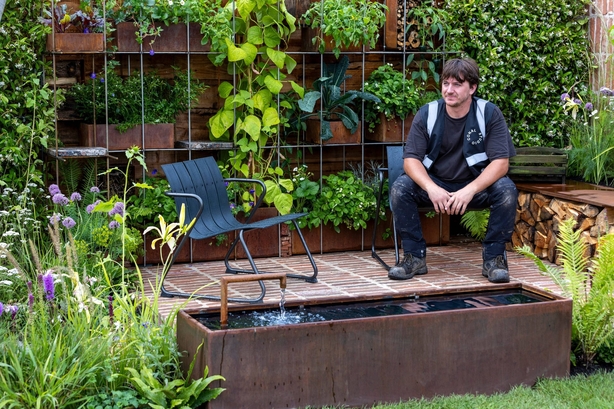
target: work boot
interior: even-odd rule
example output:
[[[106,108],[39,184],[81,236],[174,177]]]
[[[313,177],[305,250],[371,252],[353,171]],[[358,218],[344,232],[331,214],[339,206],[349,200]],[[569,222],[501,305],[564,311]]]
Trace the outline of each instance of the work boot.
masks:
[[[416,257],[410,254],[405,254],[404,259],[395,266],[391,268],[388,273],[388,277],[393,280],[404,280],[411,279],[415,274],[420,275],[427,274],[428,270],[427,269],[425,258]]]
[[[509,282],[509,274],[508,270],[507,261],[504,255],[499,255],[494,258],[489,260],[484,261],[483,266],[482,272],[483,276],[487,277],[490,282],[495,283],[505,283]]]

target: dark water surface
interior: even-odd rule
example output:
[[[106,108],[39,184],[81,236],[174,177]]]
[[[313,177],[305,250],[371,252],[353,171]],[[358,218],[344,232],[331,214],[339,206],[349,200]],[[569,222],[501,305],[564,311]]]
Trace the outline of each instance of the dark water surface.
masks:
[[[312,305],[286,308],[284,315],[279,309],[237,311],[229,313],[228,320],[228,329],[233,329],[297,324],[309,322],[330,321],[371,317],[424,313],[464,309],[486,308],[497,306],[542,302],[548,299],[539,295],[520,289],[487,292],[463,293],[457,294],[407,298],[390,300],[376,300],[337,304]],[[208,328],[214,330],[220,329],[220,318],[219,313],[215,314],[196,314],[192,316]]]

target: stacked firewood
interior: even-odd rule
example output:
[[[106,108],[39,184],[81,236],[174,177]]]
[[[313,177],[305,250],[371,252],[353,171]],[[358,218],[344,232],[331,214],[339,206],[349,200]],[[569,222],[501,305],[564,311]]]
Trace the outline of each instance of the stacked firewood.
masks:
[[[512,236],[512,243],[514,247],[528,245],[534,254],[543,259],[547,259],[551,262],[560,264],[557,257],[557,241],[560,223],[565,220],[571,219],[575,220],[575,229],[581,230],[581,238],[587,245],[585,257],[592,257],[595,253],[595,248],[599,238],[609,232],[614,231],[614,226],[610,227],[607,209],[588,204],[572,202],[546,196],[536,193],[519,192],[515,229]]]

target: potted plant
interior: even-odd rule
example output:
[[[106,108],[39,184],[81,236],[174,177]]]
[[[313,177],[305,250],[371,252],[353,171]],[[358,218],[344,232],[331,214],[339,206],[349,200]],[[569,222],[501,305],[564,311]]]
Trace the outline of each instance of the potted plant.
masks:
[[[304,33],[304,37],[313,37],[312,41],[318,48],[321,53],[325,52],[328,47],[334,54],[338,58],[342,48],[364,45],[374,48],[379,38],[380,31],[386,20],[386,13],[387,7],[377,1],[363,0],[349,0],[345,1],[331,0],[324,0],[312,3],[308,9],[300,18],[307,27],[316,31],[314,37]]]
[[[118,51],[139,52],[141,47],[152,54],[156,51],[171,52],[180,52],[193,51],[202,52],[210,50],[209,43],[210,38],[232,38],[232,27],[227,17],[233,13],[231,8],[222,6],[224,0],[213,0],[205,1],[191,0],[171,1],[129,0],[117,1],[111,0],[107,5],[108,17],[116,23],[116,38]],[[189,45],[187,34],[189,30]]]
[[[39,19],[43,24],[52,28],[51,33],[47,34],[46,50],[51,51],[65,53],[96,52],[100,52],[104,51],[104,20],[100,15],[99,10],[93,7],[89,2],[83,1],[78,9],[75,11],[70,10],[66,4],[56,4],[53,8],[45,10],[46,17]]]
[[[360,142],[361,136],[357,131],[360,123],[359,113],[361,108],[358,104],[362,101],[380,103],[380,99],[368,92],[352,90],[342,92],[341,88],[345,80],[350,77],[345,74],[349,64],[349,58],[345,55],[335,64],[325,64],[322,77],[313,82],[313,91],[305,93],[304,98],[298,101],[299,108],[306,113],[301,116],[307,119],[307,139],[316,142],[326,142],[335,136],[337,142],[342,143]]]
[[[369,133],[369,139],[380,141],[402,141],[409,131],[413,117],[419,107],[422,87],[412,80],[407,78],[404,73],[394,68],[392,64],[388,63],[380,66],[370,74],[368,80],[364,85],[364,90],[371,93],[380,99],[380,102],[366,102],[364,117]]]
[[[405,27],[405,37],[412,48],[417,48],[421,51],[434,50],[438,49],[442,42],[447,30],[448,15],[446,10],[440,7],[438,1],[430,1],[424,0],[415,6],[407,9],[407,23]]]
[[[81,126],[81,145],[86,146],[100,146],[112,150],[123,150],[135,146],[152,149],[174,148],[174,125],[177,114],[187,110],[190,106],[207,87],[189,76],[187,72],[176,69],[172,83],[162,78],[155,72],[144,73],[142,79],[137,73],[125,78],[119,76],[114,70],[111,63],[106,72],[106,76],[99,77],[95,73],[82,84],[75,84],[69,91],[69,95],[74,99],[76,112],[84,122]],[[105,122],[109,124],[107,142],[107,129]],[[145,130],[141,129],[141,124],[145,124]],[[143,134],[146,139],[143,147]]]

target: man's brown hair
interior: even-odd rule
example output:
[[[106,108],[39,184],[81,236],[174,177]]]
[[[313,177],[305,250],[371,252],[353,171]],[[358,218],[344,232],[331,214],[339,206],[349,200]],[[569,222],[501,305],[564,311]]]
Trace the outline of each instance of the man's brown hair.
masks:
[[[479,68],[477,64],[473,59],[469,58],[459,59],[461,58],[456,58],[447,61],[444,66],[443,71],[441,76],[443,80],[453,78],[462,83],[466,81],[471,85],[476,85],[476,91],[479,84]]]

